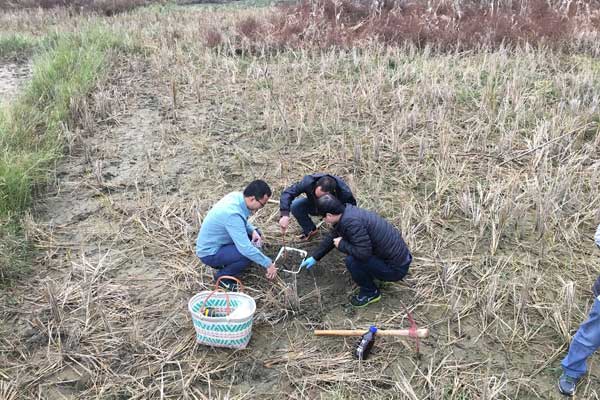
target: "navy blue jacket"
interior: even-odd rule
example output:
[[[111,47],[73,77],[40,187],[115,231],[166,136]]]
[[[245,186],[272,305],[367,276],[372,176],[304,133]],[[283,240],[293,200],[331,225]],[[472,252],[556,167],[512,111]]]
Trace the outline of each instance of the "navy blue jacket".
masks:
[[[304,193],[310,202],[311,203],[311,207],[316,213],[316,199],[315,195],[316,183],[321,177],[328,176],[332,178],[336,181],[336,190],[331,194],[333,195],[344,204],[348,203],[356,206],[356,201],[348,185],[339,177],[334,175],[322,173],[316,173],[314,174],[304,176],[302,180],[285,189],[281,195],[280,200],[280,210],[281,216],[288,216],[290,212],[291,202],[297,197]]]
[[[338,250],[359,260],[366,261],[372,256],[382,259],[389,265],[408,270],[412,257],[408,248],[405,243],[399,230],[382,217],[375,213],[352,205],[347,205],[339,221],[328,235],[324,238],[319,247],[312,255],[318,261],[334,248],[333,239],[337,237],[342,237]]]

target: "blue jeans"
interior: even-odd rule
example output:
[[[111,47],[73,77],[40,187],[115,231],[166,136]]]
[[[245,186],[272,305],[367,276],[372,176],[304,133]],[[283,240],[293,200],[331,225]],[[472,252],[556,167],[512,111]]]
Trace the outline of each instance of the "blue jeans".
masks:
[[[581,324],[571,342],[567,356],[562,360],[561,364],[566,375],[575,378],[579,378],[585,374],[587,370],[586,362],[587,358],[595,352],[600,346],[600,300],[596,298],[589,313],[587,320]]]
[[[292,201],[291,207],[291,211],[293,215],[297,220],[302,229],[304,234],[306,235],[316,229],[316,225],[315,225],[310,217],[310,215],[316,216],[319,215],[315,205],[311,203],[309,199],[304,197],[300,197]]]
[[[213,255],[205,256],[200,258],[203,263],[215,269],[214,276],[215,280],[224,275],[228,275],[236,277],[240,275],[251,263],[251,260],[241,254],[237,249],[233,243],[222,247]]]
[[[362,261],[352,256],[347,256],[345,260],[346,266],[354,281],[360,288],[359,296],[371,296],[375,294],[379,291],[373,280],[375,278],[382,281],[397,281],[402,280],[407,273],[410,261],[403,266],[393,266],[387,263],[382,259],[372,256],[366,261]],[[412,261],[412,257],[409,259]]]

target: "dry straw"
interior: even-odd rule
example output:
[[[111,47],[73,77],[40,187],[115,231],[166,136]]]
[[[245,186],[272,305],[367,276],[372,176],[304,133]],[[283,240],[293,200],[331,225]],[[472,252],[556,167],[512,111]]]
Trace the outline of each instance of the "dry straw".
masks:
[[[80,112],[91,116],[72,142],[72,155],[57,172],[57,183],[25,223],[35,249],[34,275],[1,294],[0,393],[3,397],[70,396],[81,398],[174,398],[205,399],[280,398],[282,392],[295,399],[338,398],[465,399],[553,398],[559,360],[574,329],[585,316],[597,263],[591,237],[599,218],[599,150],[597,61],[588,56],[598,44],[578,42],[569,55],[542,47],[483,47],[477,51],[441,52],[432,45],[387,45],[364,39],[352,46],[316,48],[308,46],[271,48],[271,44],[242,38],[249,17],[268,20],[272,9],[178,8],[163,12],[155,8],[103,21],[135,38],[141,51],[125,60]],[[340,255],[332,255],[295,281],[267,282],[261,269],[253,267],[245,282],[258,307],[251,343],[247,351],[233,352],[196,346],[185,304],[194,293],[212,286],[211,271],[200,264],[194,254],[194,238],[208,208],[224,194],[259,176],[270,183],[276,194],[307,172],[328,171],[346,177],[362,206],[379,212],[401,229],[415,259],[405,283],[385,287],[381,303],[356,312],[345,308],[352,285]],[[373,359],[358,366],[349,355],[354,342],[314,338],[309,333],[316,328],[407,327],[402,304],[433,334],[422,343],[422,358],[415,358],[411,342],[387,340],[376,343]],[[47,29],[45,23],[63,18],[62,13],[26,12],[0,16],[4,29]],[[267,251],[273,256],[281,245],[277,205],[269,204],[254,217],[267,239]],[[580,390],[584,398],[596,398],[600,381],[593,369]],[[204,42],[218,27],[219,45]],[[59,23],[60,29],[72,29],[74,17]],[[319,27],[312,19],[306,29]]]

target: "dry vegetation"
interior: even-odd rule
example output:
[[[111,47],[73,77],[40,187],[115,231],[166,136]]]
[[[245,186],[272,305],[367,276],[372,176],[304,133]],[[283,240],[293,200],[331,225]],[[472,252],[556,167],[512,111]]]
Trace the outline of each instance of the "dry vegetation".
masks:
[[[597,40],[597,34],[600,27],[600,12],[597,5],[587,2],[563,2],[554,6],[544,0],[535,0],[524,2],[501,2],[490,4],[478,2],[438,2],[430,3],[411,1],[398,2],[391,0],[357,2],[350,0],[328,0],[310,1],[306,0],[296,3],[280,5],[276,11],[263,17],[250,16],[237,22],[234,36],[230,40],[242,45],[247,44],[253,51],[293,48],[317,48],[363,46],[370,42],[378,42],[393,45],[411,44],[419,48],[429,47],[437,51],[460,51],[474,49],[496,49],[500,47],[514,47],[518,45],[541,46],[548,48],[566,50],[581,50]],[[224,43],[222,31],[227,27],[221,26],[209,31],[206,40],[208,47]]]
[[[0,10],[38,9],[54,9],[58,8],[67,9],[71,12],[80,13],[86,13],[93,12],[103,14],[109,16],[119,13],[132,10],[138,7],[154,3],[161,3],[164,1],[158,0],[0,0]]]
[[[281,398],[282,392],[292,398],[507,399],[556,399],[555,382],[568,340],[590,306],[590,285],[597,274],[598,256],[591,238],[600,218],[600,90],[597,33],[596,10],[578,2],[547,11],[566,20],[563,28],[535,35],[537,46],[518,45],[530,37],[509,33],[513,41],[488,41],[458,48],[437,33],[424,42],[409,43],[381,33],[376,18],[401,18],[400,8],[358,11],[332,19],[325,3],[313,3],[314,12],[305,15],[307,4],[283,9],[172,8],[144,10],[97,21],[123,33],[143,50],[122,59],[109,80],[100,84],[94,95],[77,105],[79,124],[69,137],[68,156],[57,168],[54,185],[23,223],[38,251],[32,276],[2,292],[0,331],[0,398],[45,398]],[[345,176],[362,206],[378,211],[399,226],[416,258],[406,283],[386,287],[381,303],[356,312],[343,307],[351,287],[340,256],[334,255],[297,279],[284,275],[272,286],[257,268],[244,281],[259,304],[252,342],[246,351],[217,350],[196,346],[185,302],[197,291],[210,286],[211,275],[193,256],[194,239],[205,211],[222,195],[259,176],[272,184],[276,194],[307,172],[325,170]],[[313,338],[313,327],[407,327],[405,307],[433,334],[421,343],[419,357],[410,341],[381,339],[371,360],[358,365],[349,355],[355,341]],[[7,18],[6,30],[44,30],[38,21],[55,22],[66,30],[78,25],[78,17],[24,10]],[[277,206],[269,205],[255,217],[269,238],[268,252],[274,256],[282,243],[277,228]],[[579,392],[586,400],[600,397],[597,357]],[[456,8],[440,6],[438,14],[461,24],[470,9],[465,3],[460,19]],[[409,8],[429,25],[432,10]],[[280,36],[280,28],[299,23],[298,31]],[[335,26],[337,37],[326,39]]]

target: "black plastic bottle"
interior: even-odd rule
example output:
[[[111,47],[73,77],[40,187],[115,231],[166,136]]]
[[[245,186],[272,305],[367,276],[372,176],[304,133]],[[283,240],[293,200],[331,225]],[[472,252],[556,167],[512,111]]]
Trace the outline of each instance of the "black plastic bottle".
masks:
[[[203,314],[204,315],[208,317],[218,317],[225,316],[225,314],[217,312],[218,311],[214,308],[208,307],[204,309]]]
[[[356,348],[354,352],[354,355],[357,359],[362,360],[366,359],[370,352],[375,340],[375,335],[378,329],[374,326],[371,326],[368,332],[363,335]]]

